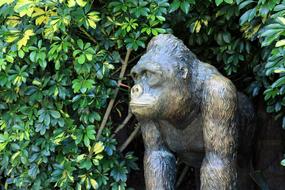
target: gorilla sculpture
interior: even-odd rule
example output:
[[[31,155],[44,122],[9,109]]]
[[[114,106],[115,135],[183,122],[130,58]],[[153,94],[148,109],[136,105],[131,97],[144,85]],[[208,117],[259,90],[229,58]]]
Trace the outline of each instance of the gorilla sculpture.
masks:
[[[182,41],[170,34],[162,34],[153,38],[148,45],[146,52],[132,69],[131,74],[135,82],[131,90],[130,108],[140,122],[145,146],[144,167],[146,190],[173,190],[175,185],[176,161],[174,154],[188,165],[201,167],[200,172],[200,190],[224,190],[249,189],[249,162],[251,147],[251,141],[254,130],[254,110],[246,96],[238,92],[230,80],[221,75],[213,66],[199,61],[193,53],[184,45]]]

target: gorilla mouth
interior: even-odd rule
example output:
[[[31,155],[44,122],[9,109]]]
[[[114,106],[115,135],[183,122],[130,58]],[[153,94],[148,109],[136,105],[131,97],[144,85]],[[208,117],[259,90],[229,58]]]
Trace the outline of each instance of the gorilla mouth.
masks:
[[[154,105],[155,105],[156,101],[157,103],[157,98],[156,98],[149,94],[143,94],[143,95],[137,98],[131,98],[131,100],[129,104],[130,106],[134,107],[138,106],[136,107],[144,107],[146,106],[150,107]]]
[[[144,107],[149,106],[151,105],[147,103],[137,102],[132,102],[131,100],[130,105],[132,107]]]

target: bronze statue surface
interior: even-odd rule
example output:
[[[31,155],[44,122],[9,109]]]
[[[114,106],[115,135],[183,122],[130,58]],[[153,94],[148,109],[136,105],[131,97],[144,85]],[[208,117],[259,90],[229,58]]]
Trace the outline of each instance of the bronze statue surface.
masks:
[[[245,95],[238,92],[230,80],[225,77],[214,67],[197,59],[195,55],[184,45],[182,41],[170,34],[162,34],[153,38],[148,45],[147,51],[133,68],[131,72],[135,82],[131,90],[130,108],[140,122],[145,146],[144,167],[146,190],[174,190],[176,167],[174,154],[187,164],[196,167],[201,167],[200,172],[201,190],[223,190],[250,189],[249,162],[251,147],[251,141],[254,129],[254,112],[251,104]]]

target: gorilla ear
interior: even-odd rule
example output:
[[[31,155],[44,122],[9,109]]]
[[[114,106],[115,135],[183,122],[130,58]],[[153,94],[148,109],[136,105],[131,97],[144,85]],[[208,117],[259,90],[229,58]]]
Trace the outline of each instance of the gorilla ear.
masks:
[[[182,67],[181,70],[181,75],[183,79],[186,79],[188,74],[188,68],[184,67]]]

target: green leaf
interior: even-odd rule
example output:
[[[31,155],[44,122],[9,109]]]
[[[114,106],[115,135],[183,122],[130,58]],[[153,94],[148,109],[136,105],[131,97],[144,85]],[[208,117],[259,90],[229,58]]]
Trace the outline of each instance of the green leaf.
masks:
[[[79,168],[84,169],[84,168],[88,170],[92,167],[92,162],[88,159],[84,160],[83,159],[80,163],[80,164]]]
[[[101,117],[99,113],[95,112],[93,113],[96,121],[101,121]]]
[[[11,156],[11,160],[12,162],[19,156],[21,152],[19,151],[18,151]]]
[[[85,154],[81,154],[76,157],[76,162],[80,162],[87,156]]]
[[[79,64],[83,64],[85,61],[85,56],[86,55],[82,54],[77,58],[79,59],[77,59]]]
[[[71,82],[73,83],[72,87],[74,91],[74,93],[76,93],[80,91],[82,83],[81,85],[81,83],[80,79],[76,79]]]
[[[235,1],[231,0],[225,0],[223,1],[229,4],[231,4]]]
[[[93,84],[95,83],[93,80],[89,79],[87,80],[83,80],[82,85],[80,90],[83,94],[84,93],[88,90],[92,89],[93,88]]]
[[[90,181],[91,185],[94,189],[98,189],[99,186],[95,179],[90,178]]]
[[[92,61],[93,55],[91,54],[85,54],[88,61]]]
[[[32,62],[36,62],[36,51],[33,51],[31,52],[29,57]]]
[[[28,175],[34,179],[35,179],[38,173],[39,173],[39,169],[36,164],[32,164],[32,165],[28,172]]]
[[[280,47],[285,45],[285,39],[281,40],[279,40],[275,45],[275,47]]]
[[[5,4],[9,4],[8,5],[14,2],[14,0],[1,0],[0,5],[0,7]]]
[[[12,63],[14,62],[14,58],[8,54],[7,56],[6,54],[6,61],[10,62],[11,63]]]
[[[90,147],[90,141],[87,135],[84,135],[83,141],[85,146],[88,147]]]
[[[94,129],[94,126],[93,125],[89,125],[86,130],[86,134],[89,139],[94,140],[95,140],[95,133],[96,133]]]
[[[56,119],[59,119],[61,116],[59,112],[54,110],[50,111],[51,116]]]
[[[23,50],[19,50],[18,52],[18,56],[21,58],[23,58],[25,56],[25,52]]]
[[[248,5],[255,2],[256,1],[250,0],[246,0],[248,1],[245,1],[239,4],[239,8],[240,10],[247,6]]]
[[[68,0],[68,7],[74,7],[76,4],[75,0]]]
[[[216,5],[219,6],[223,1],[224,0],[215,0]]]
[[[225,32],[224,34],[223,32],[223,39],[226,43],[230,43],[231,39],[231,36],[229,32]]]
[[[111,176],[118,182],[119,181],[126,181],[127,177],[127,171],[126,167],[121,164],[120,164],[114,168],[111,172]]]
[[[33,10],[33,9],[35,2],[32,0],[18,0],[14,8],[14,11],[19,13],[20,17],[22,17],[26,15],[31,16],[32,16]]]
[[[285,77],[282,77],[280,78],[274,82],[271,86],[273,88],[280,87],[281,85],[285,85]]]
[[[82,40],[80,38],[78,41],[77,39],[77,44],[82,51],[84,48],[84,44]]]
[[[180,1],[179,0],[175,0],[171,3],[170,8],[169,12],[171,12],[169,13],[176,11],[180,6]]]
[[[87,3],[87,1],[81,0],[76,0],[76,2],[79,6],[84,7]]]
[[[180,7],[185,14],[188,14],[189,12],[190,7],[190,3],[185,1],[183,1],[180,5]]]
[[[283,25],[285,25],[285,18],[283,17],[277,17],[276,20],[277,22]]]
[[[250,22],[254,17],[256,13],[256,8],[252,8],[254,9],[250,9],[245,12],[240,18],[240,25],[242,25],[246,22]]]
[[[285,166],[285,159],[284,159],[281,161],[281,165],[284,166]]]
[[[50,115],[49,114],[45,114],[44,120],[44,124],[47,126],[51,125],[50,124]]]
[[[0,134],[0,143],[1,143],[5,142],[9,140],[9,135],[7,134]]]

